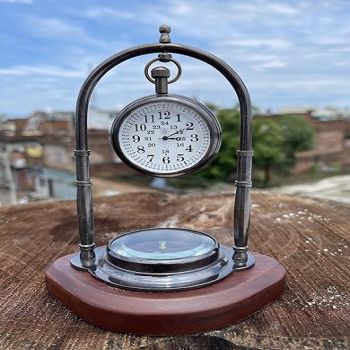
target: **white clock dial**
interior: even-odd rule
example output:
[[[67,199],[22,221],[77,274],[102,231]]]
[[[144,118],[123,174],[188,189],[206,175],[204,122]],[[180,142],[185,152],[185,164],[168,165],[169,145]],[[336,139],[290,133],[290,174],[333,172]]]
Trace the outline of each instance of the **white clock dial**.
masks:
[[[210,145],[210,131],[207,124],[199,114],[194,110],[186,106],[173,102],[160,102],[144,105],[134,110],[130,115],[125,118],[120,127],[119,132],[119,141],[121,150],[129,160],[137,166],[155,172],[162,174],[177,172],[193,166],[199,162],[207,153]]]
[[[163,177],[181,175],[192,172],[206,163],[217,151],[220,144],[220,127],[216,119],[206,107],[194,101],[178,96],[156,97],[152,96],[147,98],[136,101],[120,112],[112,126],[111,134],[113,146],[119,156],[130,166],[150,175]]]

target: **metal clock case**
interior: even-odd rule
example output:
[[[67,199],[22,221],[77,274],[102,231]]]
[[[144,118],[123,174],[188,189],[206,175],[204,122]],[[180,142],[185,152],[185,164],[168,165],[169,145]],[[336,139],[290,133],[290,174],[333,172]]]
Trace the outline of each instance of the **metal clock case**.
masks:
[[[139,99],[126,106],[116,117],[112,125],[110,135],[113,148],[122,161],[134,169],[146,175],[157,177],[171,177],[187,175],[197,171],[212,160],[220,149],[222,138],[221,128],[217,119],[210,109],[197,101],[178,95],[162,95],[158,94]],[[158,159],[164,163],[157,166],[154,160]],[[139,146],[141,138],[145,146]],[[176,113],[170,114],[169,109]],[[135,157],[141,159],[136,162]],[[170,115],[161,115],[167,112]],[[197,147],[197,143],[202,146]],[[139,149],[142,153],[138,154]],[[136,123],[139,118],[139,124]],[[124,133],[122,134],[124,124]],[[165,151],[169,152],[161,154]]]

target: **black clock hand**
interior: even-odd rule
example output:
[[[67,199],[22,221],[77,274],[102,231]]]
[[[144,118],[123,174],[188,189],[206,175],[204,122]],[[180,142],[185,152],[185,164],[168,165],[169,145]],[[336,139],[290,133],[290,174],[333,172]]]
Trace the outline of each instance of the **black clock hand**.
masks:
[[[174,135],[180,132],[181,131],[185,130],[183,129],[181,129],[177,131],[172,134],[171,134],[165,137],[169,138]]]
[[[180,132],[184,130],[185,129],[181,129],[173,133],[168,136],[163,136],[162,139],[165,140],[171,139],[175,139],[176,138],[171,138],[171,136],[172,136],[179,133]]]

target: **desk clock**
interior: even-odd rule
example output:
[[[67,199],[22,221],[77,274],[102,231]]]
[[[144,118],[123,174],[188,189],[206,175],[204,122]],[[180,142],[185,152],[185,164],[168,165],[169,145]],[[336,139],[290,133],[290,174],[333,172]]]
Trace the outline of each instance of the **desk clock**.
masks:
[[[169,335],[191,333],[217,328],[246,318],[278,297],[283,291],[285,280],[285,270],[276,260],[260,254],[249,252],[247,246],[250,211],[251,166],[253,153],[251,132],[252,118],[251,103],[247,89],[235,71],[226,63],[214,55],[196,48],[170,43],[170,26],[164,25],[160,27],[160,43],[134,47],[121,52],[109,58],[92,71],[82,86],[77,102],[76,119],[76,132],[77,200],[80,252],[56,260],[46,271],[46,282],[49,293],[82,318],[97,326],[118,332],[154,335]],[[220,150],[222,135],[220,123],[213,112],[203,104],[188,97],[169,93],[169,85],[179,80],[182,73],[181,65],[172,54],[185,55],[199,60],[218,70],[229,82],[238,96],[241,116],[240,148],[237,152],[238,158],[232,245],[221,244],[217,239],[208,233],[184,228],[148,228],[122,233],[102,247],[95,247],[92,195],[89,171],[89,155],[87,131],[87,114],[89,101],[95,85],[110,69],[131,58],[152,53],[159,54],[145,65],[144,72],[147,80],[155,86],[154,94],[133,101],[117,114],[110,130],[110,141],[115,152],[126,165],[146,176],[167,178],[188,175],[207,166]],[[170,79],[171,71],[164,64],[151,68],[156,63],[170,63],[174,64],[177,71],[174,78]]]

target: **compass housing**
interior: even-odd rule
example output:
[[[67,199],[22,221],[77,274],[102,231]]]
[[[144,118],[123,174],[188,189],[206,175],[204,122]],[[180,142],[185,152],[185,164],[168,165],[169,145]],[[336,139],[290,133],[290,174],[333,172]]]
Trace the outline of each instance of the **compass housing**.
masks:
[[[197,288],[213,283],[226,277],[234,271],[233,257],[234,253],[232,248],[227,246],[221,246],[215,238],[205,233],[186,229],[164,228],[153,228],[134,231],[121,235],[110,241],[106,249],[102,247],[96,249],[97,264],[88,270],[94,277],[112,286],[127,289],[151,291],[171,291]]]

